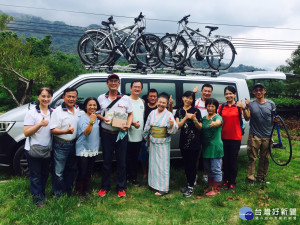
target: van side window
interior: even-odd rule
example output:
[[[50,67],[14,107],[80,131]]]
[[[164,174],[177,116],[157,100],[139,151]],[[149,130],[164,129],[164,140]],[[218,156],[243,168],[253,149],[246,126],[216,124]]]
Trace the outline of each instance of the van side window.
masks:
[[[151,81],[150,84],[150,89],[156,89],[158,91],[158,95],[159,94],[163,92],[166,92],[167,94],[172,95],[173,101],[174,99],[173,107],[177,105],[176,87],[175,82],[157,82]]]
[[[106,83],[106,82],[102,81],[104,82],[93,82],[85,83],[78,87],[77,86],[78,96],[76,104],[82,109],[82,106],[86,98],[90,97],[94,97],[97,99],[99,95],[106,93],[108,90]]]
[[[76,104],[82,109],[82,106],[86,98],[91,97],[99,98],[98,97],[98,96],[107,92],[108,90],[106,83],[106,81],[102,81],[96,80],[98,81],[91,81],[93,80],[86,82],[77,84],[74,86],[77,90],[78,91],[78,95]],[[63,103],[62,95],[53,100],[53,101],[51,104],[52,109],[57,107]]]
[[[218,100],[220,104],[221,103],[225,103],[224,92],[224,88],[229,85],[235,87],[236,89],[236,85],[233,83],[209,83],[213,86],[213,90],[211,98],[214,98]],[[188,91],[192,91],[197,85],[198,87],[198,91],[196,94],[196,99],[201,98],[202,96],[201,91],[202,85],[206,82],[196,83],[187,82],[183,83],[183,92]]]

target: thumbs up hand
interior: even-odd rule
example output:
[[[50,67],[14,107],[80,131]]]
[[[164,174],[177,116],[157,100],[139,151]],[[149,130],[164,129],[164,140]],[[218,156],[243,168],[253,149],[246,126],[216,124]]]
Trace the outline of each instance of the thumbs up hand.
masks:
[[[217,127],[217,124],[215,120],[214,122],[211,118],[210,127],[212,128],[213,127]]]
[[[169,101],[169,105],[173,105],[174,101],[172,97],[172,95],[170,95]]]
[[[69,124],[69,126],[66,131],[66,134],[73,134],[74,132],[74,128],[71,127],[71,124]]]
[[[237,107],[239,107],[243,109],[245,108],[245,106],[242,102],[243,99],[239,100],[241,101],[236,102]]]
[[[48,120],[45,120],[44,116],[40,123],[40,125],[45,127],[48,126],[49,122]]]
[[[192,113],[190,119],[194,121],[197,120],[196,115],[197,112],[196,111],[193,115]]]

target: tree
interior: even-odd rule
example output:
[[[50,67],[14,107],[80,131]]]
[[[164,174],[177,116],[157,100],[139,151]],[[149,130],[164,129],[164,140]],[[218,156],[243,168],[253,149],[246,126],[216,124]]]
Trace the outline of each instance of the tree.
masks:
[[[25,104],[29,99],[32,93],[32,86],[34,83],[38,83],[41,85],[45,84],[46,79],[48,75],[48,71],[46,66],[36,57],[31,56],[32,48],[31,43],[26,42],[24,43],[22,39],[11,36],[5,36],[0,35],[0,59],[1,57],[0,66],[0,88],[6,90],[18,107],[19,106]]]
[[[6,30],[7,29],[7,25],[9,22],[14,20],[15,19],[11,16],[7,16],[9,15],[2,13],[4,14],[0,14],[0,31]]]
[[[297,49],[292,53],[291,58],[290,58],[286,60],[287,66],[283,65],[281,65],[275,69],[277,70],[275,71],[280,71],[286,73],[287,75],[287,80],[283,82],[285,82],[285,90],[286,94],[291,95],[300,95],[300,88],[299,90],[300,84],[300,44]],[[291,73],[295,75],[290,75]]]

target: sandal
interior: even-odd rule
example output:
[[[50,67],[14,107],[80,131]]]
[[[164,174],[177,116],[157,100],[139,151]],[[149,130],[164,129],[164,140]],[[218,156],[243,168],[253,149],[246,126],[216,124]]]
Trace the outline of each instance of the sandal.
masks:
[[[156,196],[160,196],[161,197],[165,195],[169,194],[169,192],[159,191],[158,190],[155,194]]]

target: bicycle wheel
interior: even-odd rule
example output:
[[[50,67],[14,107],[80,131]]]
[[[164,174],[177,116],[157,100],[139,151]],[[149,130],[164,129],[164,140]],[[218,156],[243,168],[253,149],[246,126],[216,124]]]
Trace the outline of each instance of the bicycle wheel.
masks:
[[[156,49],[159,41],[160,39],[156,35],[150,34],[144,34],[137,39],[134,45],[134,54],[138,63],[151,67],[159,66],[160,62],[158,58],[156,53],[157,53]]]
[[[106,36],[102,33],[96,32],[92,32],[87,34],[81,38],[78,44],[78,52],[81,59],[84,63],[91,65],[103,65],[109,60],[111,56],[110,55],[112,51],[112,45],[109,39],[104,37]]]
[[[163,37],[162,37],[158,44],[157,51],[157,55],[160,62],[166,66],[170,67],[174,67],[179,66],[185,62],[187,55],[187,44],[183,37],[178,36],[175,34],[169,34]]]
[[[275,164],[279,165],[280,166],[284,166],[288,164],[291,160],[292,156],[292,146],[290,137],[288,131],[284,122],[280,116],[276,116],[279,118],[279,122],[275,123],[274,122],[273,128],[271,133],[269,145],[270,155]]]
[[[207,50],[207,55],[206,59],[211,68],[215,69],[216,70],[225,70],[227,69],[233,64],[235,57],[236,52],[231,42],[225,39],[218,39],[211,43]]]
[[[208,69],[210,67],[207,62],[208,61],[204,60],[204,57],[199,54],[196,47],[194,47],[191,51],[189,55],[188,61],[188,65],[193,68],[197,68]],[[202,50],[204,46],[202,45],[200,46],[198,46],[198,47],[200,51]]]

